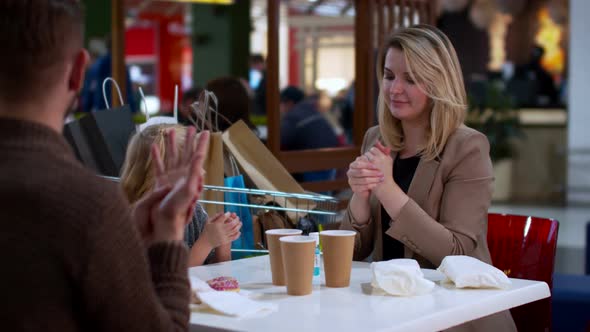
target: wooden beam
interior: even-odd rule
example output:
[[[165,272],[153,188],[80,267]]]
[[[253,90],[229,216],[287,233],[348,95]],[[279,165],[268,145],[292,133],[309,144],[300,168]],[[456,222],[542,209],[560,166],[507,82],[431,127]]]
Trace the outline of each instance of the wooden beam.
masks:
[[[398,9],[397,18],[396,23],[397,21],[397,27],[400,28],[404,27],[404,14],[405,4],[405,0],[397,0]]]
[[[383,40],[385,37],[385,29],[386,31],[385,22],[385,17],[384,13],[385,9],[385,5],[384,0],[377,0],[376,2],[377,14],[377,43],[378,47],[382,44]]]
[[[360,153],[360,149],[356,147],[347,147],[345,148],[329,148],[308,150],[288,151],[284,151],[279,154],[279,159],[288,171],[292,173],[311,171],[324,170],[336,168],[343,168],[348,166]]]
[[[388,6],[388,29],[386,35],[387,35],[391,34],[394,30],[395,26],[394,27],[395,21],[395,1],[393,0],[388,0],[387,4]]]
[[[266,109],[268,133],[267,146],[274,155],[278,156],[280,149],[280,112],[279,108],[280,104],[279,93],[279,33],[280,5],[279,0],[268,0],[267,3],[267,44],[268,52],[267,59],[266,82]]]
[[[419,12],[418,18],[418,22],[419,24],[423,24],[427,23],[426,18],[426,4],[424,1],[420,1],[418,4],[418,14]]]
[[[434,26],[436,25],[437,17],[438,0],[433,0],[429,2],[428,1],[427,11],[428,15],[427,13],[429,24],[430,24]]]
[[[414,16],[416,13],[416,7],[417,3],[415,3],[419,0],[414,0],[416,1],[410,1],[410,3],[408,5],[408,12],[409,10],[408,16],[410,20],[409,25],[410,26],[414,25]]]
[[[125,8],[124,1],[118,0],[111,0],[111,43],[112,71],[111,76],[118,84],[124,101],[127,95],[126,90],[126,72],[124,50],[125,52]],[[112,97],[110,102],[113,107],[121,106],[115,86],[112,84]]]
[[[375,80],[374,61],[375,50],[373,32],[373,22],[374,10],[373,1],[359,0],[355,0],[355,7],[356,11],[355,20],[355,97],[353,117],[353,137],[354,145],[360,147],[367,129],[373,124],[374,118],[374,104],[373,92]]]

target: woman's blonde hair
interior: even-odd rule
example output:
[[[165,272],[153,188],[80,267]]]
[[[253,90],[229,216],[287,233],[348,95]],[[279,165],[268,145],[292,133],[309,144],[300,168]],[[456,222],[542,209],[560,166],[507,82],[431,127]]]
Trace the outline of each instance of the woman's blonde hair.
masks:
[[[162,159],[166,157],[166,150],[165,137],[167,132],[174,130],[176,143],[178,150],[182,152],[185,142],[187,128],[181,125],[167,124],[159,124],[149,126],[137,133],[132,137],[128,146],[126,156],[121,175],[121,184],[131,204],[139,199],[147,192],[153,188],[155,184],[155,176],[152,164],[151,147],[154,142],[157,145]]]
[[[380,87],[383,76],[385,58],[388,51],[393,48],[397,49],[403,53],[410,77],[429,98],[430,116],[427,131],[426,143],[420,147],[420,155],[428,161],[439,157],[449,137],[464,121],[467,102],[462,73],[456,53],[449,39],[437,28],[427,25],[417,25],[412,27],[399,29],[390,35],[386,40],[382,48],[378,59],[377,72]],[[384,92],[380,89],[378,104],[378,112],[380,131],[385,143],[395,151],[401,151],[404,147],[404,138],[401,121],[393,116],[383,96]]]

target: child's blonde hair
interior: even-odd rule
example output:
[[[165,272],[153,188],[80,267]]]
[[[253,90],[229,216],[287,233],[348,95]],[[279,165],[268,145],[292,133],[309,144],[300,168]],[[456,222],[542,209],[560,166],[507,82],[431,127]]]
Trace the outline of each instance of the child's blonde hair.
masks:
[[[166,152],[165,136],[167,132],[174,130],[175,134],[176,144],[178,151],[182,151],[185,143],[187,128],[181,125],[167,124],[159,124],[149,126],[137,133],[132,137],[128,146],[126,156],[121,175],[121,184],[127,196],[130,203],[134,203],[155,186],[155,178],[152,164],[151,147],[154,143],[158,146],[161,157],[165,160]]]

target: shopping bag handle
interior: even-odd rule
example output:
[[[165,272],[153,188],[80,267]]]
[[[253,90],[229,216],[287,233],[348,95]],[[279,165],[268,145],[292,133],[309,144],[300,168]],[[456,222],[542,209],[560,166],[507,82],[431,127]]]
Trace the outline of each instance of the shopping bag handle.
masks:
[[[231,126],[232,122],[223,115],[217,110],[218,104],[218,100],[214,93],[205,89],[199,98],[199,101],[192,104],[191,107],[196,118],[196,122],[192,117],[191,121],[199,131],[207,129],[213,131],[219,131],[219,117],[221,119]],[[213,114],[215,114],[215,123],[213,123]]]
[[[233,176],[236,176],[241,175],[236,161],[230,151],[228,154],[228,155],[230,162],[233,174]]]
[[[108,102],[106,91],[106,83],[110,81],[115,87],[117,91],[121,106],[124,105],[123,99],[122,96],[121,91],[117,82],[111,77],[108,77],[103,80],[102,87],[103,96],[105,104],[107,109],[110,109],[110,106]]]
[[[141,97],[141,99],[144,105],[145,111],[146,122],[148,122],[150,118],[147,102],[143,91],[141,87],[139,87],[138,89]]]

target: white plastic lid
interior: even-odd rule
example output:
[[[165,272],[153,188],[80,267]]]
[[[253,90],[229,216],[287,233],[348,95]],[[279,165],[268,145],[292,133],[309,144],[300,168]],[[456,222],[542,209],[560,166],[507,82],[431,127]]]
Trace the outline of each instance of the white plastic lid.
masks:
[[[355,236],[356,234],[356,232],[355,231],[345,230],[327,230],[321,232],[321,235],[328,236]]]
[[[266,234],[275,235],[298,235],[302,234],[302,230],[296,229],[273,229],[265,231]]]
[[[282,237],[279,239],[281,242],[300,243],[307,243],[312,242],[315,240],[309,236],[296,235],[294,236],[286,236]]]

